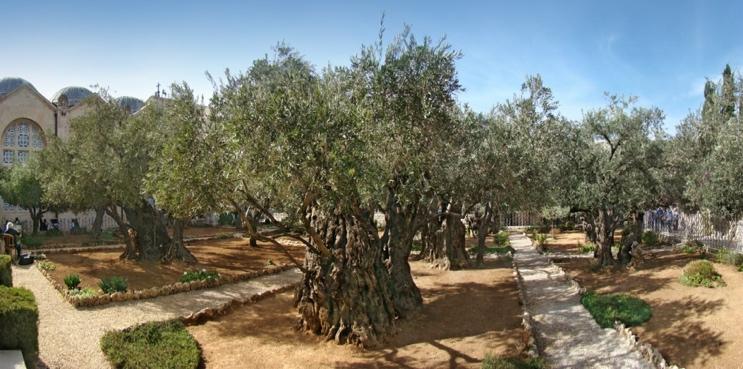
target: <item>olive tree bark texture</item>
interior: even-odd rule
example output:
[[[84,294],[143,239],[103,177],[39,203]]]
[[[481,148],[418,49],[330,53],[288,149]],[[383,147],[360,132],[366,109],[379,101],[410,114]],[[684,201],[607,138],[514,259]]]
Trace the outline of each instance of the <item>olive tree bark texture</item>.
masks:
[[[166,262],[174,260],[189,262],[196,262],[195,258],[182,242],[183,222],[176,222],[174,229],[176,241],[169,236],[165,216],[159,211],[143,200],[138,207],[123,207],[125,218],[114,208],[106,211],[118,224],[120,232],[124,235],[127,247],[120,257],[122,259],[145,261],[159,261]]]
[[[370,217],[360,218],[353,215],[338,213],[332,214],[312,209],[305,224],[314,249],[309,249],[305,261],[306,272],[296,292],[295,302],[300,314],[298,325],[300,330],[308,331],[339,343],[349,343],[367,347],[379,346],[381,340],[392,331],[396,314],[393,284],[382,257],[382,246]]]
[[[424,258],[438,268],[448,270],[456,270],[470,265],[470,261],[465,246],[466,229],[462,222],[460,213],[451,211],[462,207],[444,203],[439,207],[443,210],[437,222],[438,229],[428,235],[431,244],[426,248]]]
[[[612,254],[611,248],[613,243],[614,233],[616,226],[614,223],[613,211],[609,209],[600,209],[594,223],[596,233],[598,262],[599,266],[611,266],[617,264]]]
[[[385,234],[382,240],[389,259],[387,265],[393,285],[393,299],[398,316],[405,317],[422,306],[423,301],[420,291],[413,280],[409,262],[409,258],[413,241],[416,231],[415,225],[418,213],[417,205],[413,205],[403,208],[394,200],[394,194],[389,194],[385,225]]]

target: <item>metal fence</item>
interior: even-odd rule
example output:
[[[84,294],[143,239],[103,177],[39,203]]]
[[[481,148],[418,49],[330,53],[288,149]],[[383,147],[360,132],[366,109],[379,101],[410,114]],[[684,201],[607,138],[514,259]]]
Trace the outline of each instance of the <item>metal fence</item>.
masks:
[[[717,217],[708,212],[686,213],[670,208],[660,208],[644,212],[644,229],[652,230],[664,236],[677,238],[681,240],[697,240],[712,248],[727,248],[743,253],[743,220],[730,221],[723,218]]]

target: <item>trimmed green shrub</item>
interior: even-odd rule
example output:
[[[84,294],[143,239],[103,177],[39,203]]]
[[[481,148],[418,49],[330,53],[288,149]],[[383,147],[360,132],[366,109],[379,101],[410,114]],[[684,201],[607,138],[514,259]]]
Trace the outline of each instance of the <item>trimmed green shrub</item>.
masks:
[[[77,289],[78,288],[81,281],[79,275],[75,274],[70,274],[64,277],[64,282],[68,289],[69,290]]]
[[[208,271],[203,269],[201,270],[186,271],[182,274],[179,281],[185,283],[198,280],[215,280],[220,278],[219,272],[213,271]]]
[[[99,286],[104,293],[124,292],[128,289],[128,284],[125,278],[118,276],[112,276],[104,278],[99,282]]]
[[[541,358],[532,358],[524,359],[517,357],[496,357],[489,353],[486,354],[482,363],[482,369],[543,369],[547,366]]]
[[[12,287],[12,276],[11,263],[12,259],[11,259],[10,255],[0,255],[0,284],[8,287]]]
[[[547,239],[547,235],[543,233],[540,233],[535,235],[534,240],[536,241],[538,249],[542,250]]]
[[[495,234],[495,242],[497,246],[507,246],[509,243],[509,234],[507,231],[503,230]]]
[[[581,296],[581,302],[591,314],[599,325],[603,328],[612,328],[616,320],[627,326],[635,326],[641,324],[650,319],[652,315],[651,308],[646,302],[641,299],[624,294],[598,294],[592,291]]]
[[[40,261],[36,264],[39,269],[47,271],[54,271],[56,268],[56,264],[50,261],[45,260],[41,261]]]
[[[102,350],[114,367],[120,369],[137,369],[141,368],[158,369],[194,369],[199,366],[201,355],[200,350],[196,342],[186,329],[182,322],[175,320],[170,321],[147,323],[126,329],[122,331],[109,331],[101,338],[101,346]]]
[[[583,253],[594,253],[597,248],[596,244],[595,244],[591,242],[587,242],[587,243],[580,245],[580,251]]]
[[[24,288],[16,288],[0,286],[0,350],[14,350],[18,349],[22,351],[25,364],[28,368],[35,368],[38,354],[38,311],[34,296],[30,291]]]
[[[652,231],[645,231],[642,236],[641,239],[641,243],[645,246],[651,248],[657,246],[659,242],[658,234]]]
[[[684,253],[689,254],[703,253],[704,251],[704,244],[699,241],[695,240],[691,240],[693,241],[688,241],[680,246],[680,251]]]
[[[68,295],[72,297],[83,298],[91,297],[99,295],[97,291],[91,288],[87,288],[79,289],[80,288],[76,289],[68,290]]]
[[[726,285],[720,274],[715,270],[713,264],[706,260],[695,260],[688,263],[684,269],[680,280],[682,284],[692,287],[700,287],[700,286],[712,288],[717,287],[722,287]]]

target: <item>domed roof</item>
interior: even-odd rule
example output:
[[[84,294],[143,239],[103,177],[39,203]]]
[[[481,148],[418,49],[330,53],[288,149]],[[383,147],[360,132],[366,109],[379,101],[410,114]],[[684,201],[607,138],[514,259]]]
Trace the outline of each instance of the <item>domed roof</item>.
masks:
[[[60,90],[53,96],[52,101],[55,105],[60,105],[60,98],[65,97],[67,101],[67,106],[73,106],[79,103],[86,98],[94,93],[86,88],[82,87],[74,86],[69,86],[71,87],[66,87]]]
[[[123,96],[116,98],[117,103],[122,107],[129,111],[129,113],[134,113],[140,110],[145,104],[145,102],[135,97],[127,96]]]
[[[18,88],[24,85],[29,87],[35,90],[32,84],[24,79],[16,77],[10,77],[8,78],[4,78],[0,79],[0,96],[5,95],[12,92]]]

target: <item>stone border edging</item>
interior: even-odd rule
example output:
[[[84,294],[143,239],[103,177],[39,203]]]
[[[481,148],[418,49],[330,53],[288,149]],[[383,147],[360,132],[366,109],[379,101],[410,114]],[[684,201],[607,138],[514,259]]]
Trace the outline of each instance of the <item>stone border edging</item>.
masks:
[[[301,282],[296,282],[280,287],[255,294],[245,298],[240,298],[232,299],[217,307],[211,308],[204,308],[198,311],[178,318],[180,320],[187,326],[199,325],[211,320],[227,314],[237,307],[256,303],[265,299],[290,290],[295,288]]]
[[[523,312],[522,319],[522,325],[526,333],[525,342],[525,351],[529,357],[539,357],[543,346],[537,339],[536,327],[532,317],[528,309],[528,301],[525,293],[525,289],[523,283],[523,278],[514,259],[512,263],[513,272],[517,285],[519,297],[522,307]]]
[[[105,305],[110,303],[153,298],[191,291],[217,287],[227,284],[242,282],[262,276],[276,274],[295,268],[296,266],[292,264],[286,263],[273,268],[266,268],[236,275],[225,275],[215,280],[199,280],[186,283],[178,282],[161,286],[157,286],[142,290],[131,290],[121,293],[104,294],[87,297],[75,297],[68,295],[66,286],[54,280],[49,272],[37,267],[37,268],[47,279],[57,291],[59,291],[65,301],[77,308]]]
[[[625,327],[623,323],[616,321],[613,329],[628,343],[639,352],[641,356],[645,359],[654,367],[658,369],[684,369],[674,365],[670,365],[658,350],[648,343],[640,342],[639,338],[629,327]],[[552,256],[547,253],[543,254],[548,257],[550,265],[553,266],[563,272],[566,279],[578,292],[581,296],[586,292],[585,288],[581,287],[579,283],[572,278],[569,274],[565,272],[563,268],[553,262]],[[535,241],[530,238],[533,247],[537,247],[534,244]]]
[[[653,366],[659,369],[682,369],[684,368],[669,364],[658,350],[651,345],[647,343],[640,342],[638,338],[630,328],[624,326],[624,324],[617,321],[614,326],[614,328],[624,340],[637,349],[641,354],[645,358],[651,362]]]

